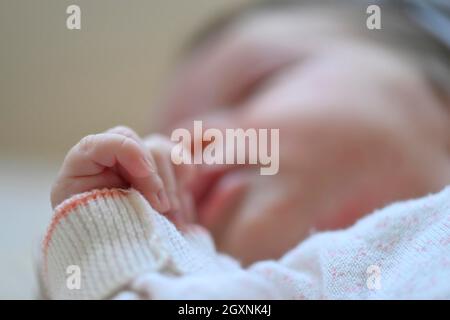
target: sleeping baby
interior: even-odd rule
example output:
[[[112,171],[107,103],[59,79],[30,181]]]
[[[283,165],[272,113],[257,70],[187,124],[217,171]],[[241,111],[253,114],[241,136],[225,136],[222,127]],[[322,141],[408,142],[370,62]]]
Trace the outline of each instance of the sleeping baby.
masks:
[[[250,6],[228,17],[197,40],[178,67],[161,103],[164,113],[159,133],[142,138],[130,128],[122,126],[85,137],[68,152],[52,190],[51,199],[55,213],[42,245],[40,273],[43,295],[48,298],[187,299],[261,298],[266,299],[341,298],[450,298],[450,189],[444,187],[450,183],[450,93],[448,49],[394,8],[387,7],[383,13],[383,30],[365,30],[365,10],[356,4],[336,3],[278,1]],[[178,127],[192,130],[194,121],[202,121],[204,127],[224,132],[228,129],[279,129],[278,172],[273,175],[261,175],[258,165],[241,164],[173,163],[171,156],[175,144],[169,137]],[[207,147],[204,140],[191,142]]]

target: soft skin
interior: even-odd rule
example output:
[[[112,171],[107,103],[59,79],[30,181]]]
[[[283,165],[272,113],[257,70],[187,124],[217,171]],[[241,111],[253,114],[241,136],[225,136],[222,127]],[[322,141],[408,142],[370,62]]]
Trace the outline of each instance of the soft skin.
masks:
[[[112,188],[134,188],[140,192],[154,209],[165,215],[180,228],[184,227],[194,220],[194,210],[192,196],[187,187],[195,176],[195,169],[189,165],[174,166],[169,157],[174,144],[166,137],[156,134],[143,138],[139,137],[137,133],[127,127],[119,126],[108,130],[103,133],[89,135],[81,139],[67,154],[51,191],[51,204],[54,209],[64,201],[75,195],[95,189]]]
[[[261,259],[278,257],[301,241],[313,230],[334,229],[349,226],[360,217],[389,203],[438,191],[450,182],[450,128],[449,105],[437,97],[413,60],[394,50],[349,31],[348,26],[322,11],[281,12],[261,13],[241,19],[195,49],[180,65],[162,103],[167,116],[164,127],[167,133],[178,127],[192,128],[192,120],[203,120],[205,127],[228,128],[280,128],[280,170],[276,176],[261,176],[254,167],[204,168],[204,177],[216,175],[221,178],[196,179],[195,189],[200,222],[212,231],[219,248],[248,263]]]

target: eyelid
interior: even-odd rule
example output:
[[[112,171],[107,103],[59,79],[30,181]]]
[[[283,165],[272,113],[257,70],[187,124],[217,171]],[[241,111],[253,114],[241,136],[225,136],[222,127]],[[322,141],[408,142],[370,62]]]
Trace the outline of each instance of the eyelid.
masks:
[[[235,94],[231,96],[227,104],[231,108],[245,104],[245,102],[253,96],[253,94],[263,87],[268,81],[288,68],[294,64],[298,63],[298,59],[291,59],[267,69],[263,71],[251,78],[249,78],[250,80],[241,87],[239,89]]]

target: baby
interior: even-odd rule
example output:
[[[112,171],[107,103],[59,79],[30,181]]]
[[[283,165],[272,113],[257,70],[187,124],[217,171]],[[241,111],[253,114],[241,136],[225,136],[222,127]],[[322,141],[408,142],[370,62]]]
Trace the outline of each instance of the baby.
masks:
[[[52,203],[58,217],[52,225],[82,205],[93,205],[90,201],[107,195],[124,201],[123,207],[131,212],[125,219],[153,210],[165,216],[178,227],[175,231],[156,218],[147,224],[180,236],[193,225],[201,225],[211,233],[217,248],[245,265],[264,260],[278,259],[295,247],[313,231],[334,230],[349,227],[363,216],[392,202],[421,196],[441,190],[450,183],[450,133],[448,53],[439,42],[420,30],[394,10],[383,12],[383,31],[365,30],[365,12],[358,4],[321,6],[318,1],[302,6],[295,3],[262,6],[241,11],[230,18],[211,34],[202,37],[179,67],[162,103],[165,117],[160,131],[169,134],[174,128],[191,128],[193,120],[202,120],[205,127],[223,130],[230,128],[275,128],[280,130],[279,173],[273,176],[262,176],[254,166],[238,165],[174,165],[170,157],[173,144],[168,137],[156,134],[143,139],[129,128],[117,127],[106,132],[85,137],[68,153],[52,191]],[[225,278],[221,284],[226,287],[246,280],[253,290],[242,297],[288,297],[258,278],[236,275],[232,280]],[[154,278],[150,287],[144,279],[134,283],[133,295],[140,289],[154,297],[176,297],[186,291],[172,290],[173,296],[156,295],[163,285],[172,288],[173,282]],[[107,214],[121,211],[107,203],[92,210]],[[222,270],[236,270],[223,261],[214,265]],[[171,274],[183,274],[174,256],[172,263],[178,266]],[[130,272],[125,283],[136,278],[136,272]],[[53,241],[48,233],[45,252]],[[238,290],[230,290],[230,297],[239,297]],[[187,239],[183,249],[195,247]],[[215,277],[199,281],[208,284]],[[305,297],[306,289],[299,294],[294,297]],[[327,296],[322,292],[313,298]],[[285,275],[290,283],[292,275]]]

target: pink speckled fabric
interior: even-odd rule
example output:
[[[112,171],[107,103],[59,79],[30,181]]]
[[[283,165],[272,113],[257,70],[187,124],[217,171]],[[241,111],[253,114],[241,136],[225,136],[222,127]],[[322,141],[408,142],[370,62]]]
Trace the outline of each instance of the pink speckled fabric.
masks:
[[[112,198],[84,201],[82,209],[69,200],[70,211],[66,214],[74,221],[95,224],[96,216],[108,221],[114,212],[118,212],[132,225],[138,226],[136,218],[140,214],[139,223],[145,225],[139,231],[144,240],[134,242],[129,230],[126,236],[135,255],[148,252],[148,263],[154,266],[147,268],[141,264],[136,269],[131,260],[126,263],[115,258],[101,264],[103,246],[116,234],[118,238],[125,236],[118,227],[115,233],[107,232],[108,239],[100,232],[96,237],[101,240],[91,246],[85,240],[86,252],[76,242],[76,236],[70,236],[71,242],[64,240],[71,230],[69,225],[63,221],[54,227],[59,237],[49,240],[47,270],[57,270],[68,263],[77,263],[77,255],[68,256],[71,247],[66,247],[59,255],[58,247],[74,245],[87,270],[100,274],[106,279],[115,279],[116,286],[107,286],[109,291],[103,291],[91,274],[85,275],[91,281],[78,297],[128,299],[367,299],[450,299],[450,186],[438,193],[419,199],[396,203],[370,214],[348,229],[336,231],[316,233],[285,254],[280,260],[258,262],[244,269],[232,258],[217,253],[209,236],[201,227],[193,227],[189,233],[180,234],[169,221],[154,211],[136,191],[130,190]],[[49,288],[54,288],[52,298],[67,296],[54,273],[49,272],[44,280]],[[116,256],[120,256],[121,245],[107,247]],[[154,263],[153,257],[165,257],[162,263]],[[120,272],[115,271],[115,262],[122,267]]]
[[[135,298],[147,297],[176,299],[180,298],[205,299],[242,298],[283,299],[450,299],[450,186],[439,193],[419,199],[397,203],[375,212],[356,223],[353,227],[340,231],[318,233],[301,243],[278,261],[264,261],[257,263],[246,269],[234,270],[230,267],[230,271],[188,275],[175,278],[152,273],[141,275],[128,288],[136,293]]]

